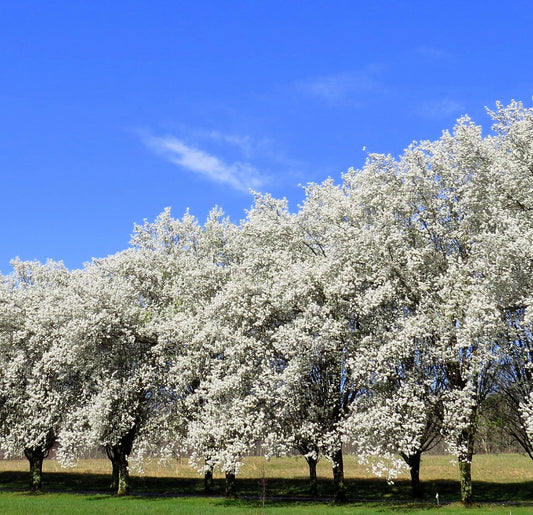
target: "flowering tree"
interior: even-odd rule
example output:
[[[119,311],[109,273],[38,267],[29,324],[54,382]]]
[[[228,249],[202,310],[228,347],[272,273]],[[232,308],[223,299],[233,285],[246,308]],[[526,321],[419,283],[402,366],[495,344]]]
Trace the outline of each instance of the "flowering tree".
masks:
[[[82,381],[76,408],[69,411],[67,420],[59,436],[60,444],[59,457],[65,464],[75,460],[82,450],[98,445],[104,448],[113,465],[112,488],[120,495],[127,493],[129,485],[128,459],[132,451],[134,442],[146,431],[150,417],[159,396],[157,385],[159,368],[153,349],[157,343],[157,336],[152,324],[154,318],[151,304],[136,286],[131,270],[138,267],[143,272],[147,264],[140,255],[132,251],[125,251],[102,260],[95,260],[76,274],[72,287],[76,300],[76,310],[71,317],[62,345],[66,348],[76,349],[77,359],[73,365]]]
[[[432,261],[423,259],[425,239],[416,222],[400,164],[389,156],[371,155],[363,171],[350,170],[344,177],[345,204],[344,231],[359,248],[350,250],[353,256],[358,256],[345,278],[353,278],[346,284],[358,284],[354,279],[359,277],[359,288],[351,288],[353,317],[357,317],[361,341],[358,352],[350,358],[360,391],[352,406],[350,415],[345,424],[346,439],[353,444],[361,461],[371,464],[375,473],[392,477],[407,464],[410,470],[414,496],[421,496],[419,474],[421,453],[431,447],[438,435],[439,422],[438,416],[443,384],[435,358],[436,352],[433,335],[429,332],[427,316],[420,308],[421,300],[420,282],[432,278]]]
[[[43,265],[37,262],[23,262],[18,260],[13,262],[14,272],[2,282],[2,306],[0,322],[1,368],[0,380],[2,393],[0,403],[0,449],[9,456],[25,455],[30,465],[30,488],[35,491],[42,488],[42,464],[55,442],[70,404],[76,392],[74,388],[75,374],[68,368],[69,356],[64,354],[57,345],[68,317],[69,307],[67,291],[70,279],[69,273],[62,264],[50,261]]]
[[[237,384],[237,374],[232,375],[233,384],[225,391],[216,380],[224,350],[211,315],[216,316],[217,311],[210,307],[214,298],[227,282],[235,248],[231,244],[235,227],[223,218],[221,210],[215,209],[210,214],[204,226],[200,226],[196,219],[187,213],[181,221],[171,218],[169,210],[164,211],[155,221],[136,228],[132,243],[155,260],[164,262],[165,272],[161,287],[167,300],[160,308],[159,325],[161,345],[157,348],[161,359],[166,363],[164,386],[170,411],[167,420],[181,436],[166,450],[172,454],[192,448],[191,462],[204,470],[208,490],[213,468],[219,466],[231,476],[236,474],[237,464],[232,457],[241,454],[246,445],[244,435],[239,435],[235,422],[241,420],[236,414]],[[239,369],[235,365],[232,369],[235,373]],[[232,445],[237,450],[230,451]]]
[[[218,262],[223,255],[223,261],[217,265],[218,274],[223,273],[223,278],[213,295],[205,296],[193,318],[195,326],[189,337],[197,365],[197,387],[187,403],[191,406],[192,421],[189,426],[188,441],[192,450],[191,461],[198,467],[204,466],[208,472],[217,467],[226,473],[228,496],[235,496],[235,477],[241,464],[242,456],[261,440],[265,426],[265,402],[262,381],[270,348],[266,339],[268,330],[263,323],[269,315],[266,305],[270,299],[262,278],[271,273],[269,252],[264,252],[268,245],[265,241],[261,251],[251,243],[251,233],[257,230],[264,231],[265,237],[271,226],[250,222],[259,214],[254,208],[249,214],[248,220],[240,227],[231,226],[224,246],[217,251]],[[263,265],[258,265],[256,258],[262,260]]]
[[[495,372],[502,350],[502,334],[501,313],[493,282],[498,280],[493,265],[507,231],[494,194],[494,147],[498,147],[499,139],[481,138],[481,129],[466,118],[458,122],[453,134],[445,133],[440,140],[416,150],[409,158],[415,177],[425,168],[428,172],[419,174],[426,179],[417,197],[418,203],[427,206],[424,210],[418,209],[419,216],[441,262],[433,273],[436,288],[427,298],[431,300],[433,326],[439,336],[437,343],[439,361],[445,376],[447,390],[444,399],[443,431],[449,447],[458,457],[461,480],[461,495],[464,503],[472,503],[471,468],[479,407],[488,393],[495,387]],[[417,165],[423,159],[427,163],[425,167]],[[421,203],[425,199],[434,199],[430,202]]]
[[[335,298],[328,290],[336,267],[330,268],[329,250],[320,220],[323,212],[314,212],[310,205],[315,199],[317,208],[330,195],[336,195],[339,191],[330,183],[322,189],[317,187],[313,197],[310,189],[306,205],[308,210],[295,216],[288,213],[286,202],[275,200],[268,196],[256,199],[256,206],[249,214],[248,224],[244,229],[247,252],[243,265],[245,272],[241,280],[245,287],[249,304],[245,328],[256,341],[253,347],[261,349],[262,374],[258,380],[267,412],[267,437],[268,453],[281,452],[293,447],[303,454],[309,466],[311,495],[317,494],[316,465],[322,453],[333,463],[335,501],[344,501],[343,466],[340,433],[338,427],[352,396],[352,384],[346,374],[346,354],[350,339],[346,327],[336,310]],[[325,197],[318,201],[319,192]]]
[[[488,172],[492,163],[489,142],[481,137],[481,130],[466,118],[459,121],[452,134],[445,132],[439,141],[413,144],[397,163],[389,158],[378,158],[368,166],[378,167],[380,174],[393,177],[397,187],[396,195],[391,197],[390,206],[386,211],[388,221],[383,225],[384,245],[390,256],[390,270],[398,285],[396,298],[402,306],[391,334],[393,342],[400,335],[398,342],[407,343],[401,362],[405,364],[414,357],[416,348],[422,351],[423,360],[435,376],[425,377],[442,388],[442,431],[448,445],[458,458],[461,478],[462,498],[466,504],[472,501],[470,470],[474,447],[477,413],[481,403],[494,384],[494,372],[499,346],[499,319],[497,307],[487,280],[486,260],[496,233],[489,216],[490,192]],[[412,384],[421,386],[420,379]]]
[[[337,267],[326,225],[329,196],[338,196],[339,190],[328,182],[323,188],[311,186],[304,210],[297,215],[290,215],[285,201],[273,199],[269,196],[257,197],[255,207],[249,212],[247,223],[242,227],[241,248],[245,249],[243,259],[232,278],[233,298],[225,312],[232,314],[225,324],[238,328],[247,344],[247,353],[257,363],[254,396],[261,399],[269,423],[265,429],[268,452],[281,452],[292,447],[303,453],[309,465],[312,494],[316,493],[316,464],[321,453],[332,461],[336,502],[344,500],[343,469],[340,424],[353,397],[353,386],[347,371],[347,356],[354,343],[353,332],[339,310],[339,298],[334,289]]]
[[[512,102],[508,107],[498,103],[496,111],[490,113],[494,121],[493,129],[495,134],[491,142],[492,155],[491,180],[493,184],[493,193],[491,197],[493,223],[498,229],[493,238],[492,252],[486,256],[486,268],[491,277],[491,292],[497,303],[501,318],[501,343],[502,351],[499,362],[498,375],[499,384],[496,394],[500,399],[498,417],[507,433],[517,440],[527,453],[533,458],[532,406],[533,384],[533,341],[531,329],[533,320],[532,297],[533,286],[532,277],[533,205],[532,201],[533,181],[533,109],[526,109],[520,102]]]

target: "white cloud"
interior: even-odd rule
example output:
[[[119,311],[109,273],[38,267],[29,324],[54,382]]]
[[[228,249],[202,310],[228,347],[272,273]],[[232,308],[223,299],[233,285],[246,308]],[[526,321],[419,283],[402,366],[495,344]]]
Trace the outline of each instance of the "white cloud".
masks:
[[[289,174],[302,167],[302,165],[298,160],[292,159],[287,156],[283,145],[273,139],[266,137],[256,139],[249,136],[242,136],[234,134],[229,134],[213,130],[208,132],[198,133],[199,139],[203,138],[213,144],[221,144],[225,147],[230,145],[238,149],[238,151],[245,160],[256,162],[260,161],[269,169],[283,170],[283,174]]]
[[[202,150],[189,145],[176,137],[158,137],[150,136],[144,138],[145,144],[157,153],[178,166],[200,175],[214,182],[226,184],[239,191],[248,192],[252,190],[259,190],[266,180],[255,167],[247,162],[235,161],[231,163],[226,163],[221,159]]]
[[[465,106],[461,102],[448,98],[433,100],[423,102],[417,109],[418,114],[423,117],[433,119],[440,119],[447,118],[451,116],[459,116],[464,114]]]
[[[384,88],[375,77],[376,69],[370,68],[356,72],[347,72],[326,76],[319,77],[303,82],[298,83],[300,90],[309,95],[321,98],[332,104],[344,104],[349,103],[356,106],[362,105],[361,97],[366,94],[373,92],[382,90]]]
[[[252,138],[248,136],[243,136],[223,133],[215,130],[212,130],[204,134],[205,137],[211,140],[230,144],[237,147],[245,154],[251,154],[251,151],[253,144]]]

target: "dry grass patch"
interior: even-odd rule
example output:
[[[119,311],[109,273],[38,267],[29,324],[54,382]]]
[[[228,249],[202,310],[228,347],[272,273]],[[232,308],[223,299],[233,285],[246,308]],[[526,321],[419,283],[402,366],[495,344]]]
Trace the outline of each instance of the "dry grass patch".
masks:
[[[533,502],[533,461],[522,455],[475,455],[473,467],[474,495],[476,500],[495,502]],[[308,468],[303,456],[266,459],[259,457],[247,457],[238,477],[237,487],[239,495],[249,498],[306,498],[308,494]],[[145,464],[143,473],[132,471],[132,491],[149,495],[203,495],[203,479],[201,474],[190,466],[185,457],[162,464],[155,460]],[[64,469],[54,460],[45,460],[44,466],[43,487],[45,491],[68,492],[108,492],[111,467],[109,460],[103,459],[80,460],[76,468]],[[345,456],[345,477],[348,497],[353,500],[398,501],[407,502],[411,498],[409,477],[405,474],[390,485],[382,478],[376,478],[352,456]],[[458,471],[450,456],[427,456],[422,459],[421,476],[427,503],[435,503],[435,494],[439,493],[440,500],[447,503],[457,501],[459,497]],[[26,460],[0,461],[0,487],[7,490],[20,490],[26,487],[28,479],[28,465]],[[333,495],[331,464],[323,458],[317,466],[319,496],[328,500]],[[213,494],[224,495],[224,475],[216,472],[213,487]]]
[[[513,482],[533,481],[533,461],[525,454],[489,454],[485,455],[475,455],[473,463],[473,479],[477,481],[506,483]],[[266,460],[262,457],[246,457],[239,474],[239,478],[261,479],[262,477],[271,478],[306,479],[308,475],[308,468],[303,456],[283,457]],[[163,463],[156,460],[147,461],[143,466],[143,472],[132,471],[133,476],[184,478],[194,479],[201,477],[200,473],[190,466],[187,458],[183,457]],[[421,481],[442,480],[457,480],[457,466],[451,456],[440,456],[425,455],[422,460],[421,473]],[[64,469],[55,459],[44,460],[43,473],[63,473],[71,471],[80,474],[108,474],[111,470],[109,459],[81,459],[76,467]],[[349,455],[344,458],[345,478],[364,479],[375,479],[371,472],[359,464],[356,457]],[[24,460],[0,460],[0,472],[9,471],[24,472],[28,470],[28,461]],[[317,468],[318,476],[326,479],[331,477],[331,463],[324,458],[319,461]],[[407,480],[410,476],[406,473],[397,478]],[[224,477],[219,471],[214,477],[220,479]]]

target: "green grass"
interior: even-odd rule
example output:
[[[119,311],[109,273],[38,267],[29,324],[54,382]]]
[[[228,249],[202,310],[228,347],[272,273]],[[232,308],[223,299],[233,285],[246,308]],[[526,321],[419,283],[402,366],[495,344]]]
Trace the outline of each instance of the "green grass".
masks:
[[[81,513],[180,513],[195,514],[220,513],[224,514],[343,513],[481,513],[524,514],[533,512],[533,462],[527,457],[520,455],[479,455],[474,458],[473,471],[475,500],[484,502],[474,510],[461,507],[457,502],[459,495],[456,466],[450,463],[450,456],[428,456],[423,460],[421,476],[425,489],[424,503],[412,503],[410,499],[410,484],[406,477],[400,478],[391,486],[385,480],[373,477],[350,456],[345,458],[345,473],[348,498],[355,502],[345,506],[332,506],[326,502],[307,502],[307,468],[303,458],[279,458],[266,461],[261,458],[247,458],[237,480],[239,500],[229,501],[223,500],[224,480],[221,475],[215,475],[213,497],[203,497],[203,480],[188,464],[186,459],[173,461],[165,466],[155,463],[146,464],[144,475],[132,475],[132,495],[126,498],[119,498],[106,494],[109,481],[110,466],[108,460],[84,460],[75,469],[63,470],[54,460],[45,460],[43,480],[44,495],[24,494],[28,482],[27,461],[0,461],[0,514]],[[331,469],[327,460],[321,460],[318,470],[319,480],[319,496],[326,500],[332,497]],[[438,492],[442,506],[436,506],[434,495]]]
[[[286,513],[315,515],[324,514],[370,514],[404,513],[457,514],[500,514],[525,515],[531,513],[531,506],[484,505],[471,508],[465,508],[456,504],[441,506],[424,504],[374,503],[352,503],[341,506],[334,506],[326,503],[292,502],[263,503],[259,501],[244,500],[228,501],[216,498],[172,497],[147,497],[133,496],[122,498],[104,495],[56,494],[33,495],[24,493],[0,492],[0,513],[5,514],[97,514],[174,514],[199,515],[211,514],[232,515],[265,514],[282,515]]]

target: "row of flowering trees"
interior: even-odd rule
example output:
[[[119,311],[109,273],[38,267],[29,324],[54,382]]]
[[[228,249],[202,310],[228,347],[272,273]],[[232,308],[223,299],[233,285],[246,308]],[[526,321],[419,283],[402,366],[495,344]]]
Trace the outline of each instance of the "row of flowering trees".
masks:
[[[345,500],[342,443],[349,443],[359,458],[377,473],[391,477],[404,467],[410,469],[414,495],[420,495],[419,473],[421,454],[441,438],[458,461],[463,502],[473,501],[470,472],[480,406],[489,395],[500,398],[498,418],[531,456],[533,449],[533,382],[531,325],[533,309],[533,111],[515,102],[506,107],[498,104],[491,135],[484,137],[480,128],[465,117],[437,141],[413,143],[399,159],[371,154],[362,170],[349,170],[339,183],[310,184],[298,213],[289,212],[285,201],[260,194],[240,225],[232,224],[215,208],[202,226],[188,213],[179,221],[166,210],[154,221],[135,227],[130,248],[103,259],[95,259],[80,270],[68,271],[61,263],[13,262],[14,271],[1,279],[0,304],[0,449],[7,455],[25,455],[30,463],[33,489],[40,489],[43,459],[55,444],[59,460],[67,466],[96,445],[104,448],[112,464],[113,488],[121,495],[128,491],[128,459],[156,455],[170,457],[186,452],[208,481],[216,467],[226,473],[229,496],[234,494],[234,482],[242,457],[260,444],[268,456],[298,450],[309,464],[311,494],[316,492],[316,464],[321,455],[332,462],[336,501]]]

